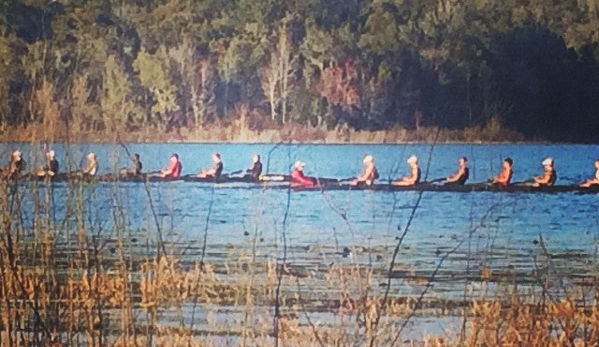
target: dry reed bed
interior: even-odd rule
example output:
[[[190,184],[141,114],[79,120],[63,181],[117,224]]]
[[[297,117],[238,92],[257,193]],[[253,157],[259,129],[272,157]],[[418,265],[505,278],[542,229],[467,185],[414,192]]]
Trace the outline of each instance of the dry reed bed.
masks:
[[[492,117],[485,125],[469,127],[459,130],[435,127],[420,127],[416,129],[408,129],[397,126],[387,129],[369,131],[353,129],[347,126],[339,126],[332,128],[325,126],[317,127],[301,124],[289,124],[259,129],[252,128],[242,116],[229,122],[220,122],[209,126],[190,129],[185,127],[168,130],[164,127],[149,127],[132,131],[122,131],[108,135],[103,131],[84,131],[68,132],[64,129],[58,128],[49,134],[46,128],[41,124],[0,129],[0,137],[3,141],[28,142],[33,138],[50,138],[57,142],[102,142],[119,140],[127,142],[224,142],[247,143],[375,143],[404,143],[408,142],[441,143],[464,142],[474,143],[495,142],[520,142],[526,140],[539,142],[539,139],[525,139],[523,135],[502,125],[497,117]]]

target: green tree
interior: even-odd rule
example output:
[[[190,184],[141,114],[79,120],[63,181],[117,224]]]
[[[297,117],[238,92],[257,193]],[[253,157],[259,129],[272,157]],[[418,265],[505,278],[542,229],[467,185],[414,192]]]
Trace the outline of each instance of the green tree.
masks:
[[[102,83],[101,103],[103,124],[106,129],[117,138],[118,134],[126,130],[127,120],[136,107],[130,100],[129,96],[131,88],[131,84],[128,76],[114,55],[108,55],[106,61]]]
[[[148,96],[151,101],[149,116],[145,121],[155,125],[161,124],[168,124],[171,120],[169,116],[170,113],[178,110],[178,105],[176,101],[176,88],[171,81],[169,71],[169,57],[164,47],[160,47],[155,54],[151,54],[145,51],[140,51],[133,64],[133,68],[138,75],[142,85],[149,91]],[[138,117],[134,119],[134,123],[140,123],[145,120]]]

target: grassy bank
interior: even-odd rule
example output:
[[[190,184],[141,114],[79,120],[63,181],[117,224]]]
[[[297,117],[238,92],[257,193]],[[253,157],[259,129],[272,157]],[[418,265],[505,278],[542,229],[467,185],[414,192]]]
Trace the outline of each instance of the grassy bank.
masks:
[[[150,127],[128,131],[121,129],[75,130],[60,126],[50,129],[41,125],[30,125],[26,127],[8,127],[0,128],[0,138],[2,142],[16,141],[20,142],[41,141],[64,142],[110,142],[114,141],[135,142],[227,142],[250,143],[328,143],[332,144],[345,143],[412,143],[416,142],[459,143],[518,142],[527,141],[538,141],[538,139],[527,139],[520,134],[503,127],[497,119],[493,119],[483,126],[470,127],[463,130],[456,130],[433,127],[422,127],[411,130],[399,127],[373,131],[363,131],[341,126],[331,129],[295,124],[259,129],[254,129],[240,118],[233,121],[194,129],[185,128],[171,129]]]

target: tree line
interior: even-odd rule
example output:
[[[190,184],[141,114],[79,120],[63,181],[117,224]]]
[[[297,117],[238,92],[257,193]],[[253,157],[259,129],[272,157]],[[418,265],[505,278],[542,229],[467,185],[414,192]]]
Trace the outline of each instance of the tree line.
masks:
[[[378,130],[396,126],[408,129],[430,126],[457,129],[496,121],[531,138],[589,142],[596,142],[599,122],[599,0],[504,0],[71,0],[8,0],[0,4],[0,125],[17,128],[37,123],[50,131],[64,123],[70,131],[120,131],[196,129],[213,125],[226,126],[242,117],[248,128],[257,130],[289,124],[300,124],[329,129],[341,126],[364,130]]]

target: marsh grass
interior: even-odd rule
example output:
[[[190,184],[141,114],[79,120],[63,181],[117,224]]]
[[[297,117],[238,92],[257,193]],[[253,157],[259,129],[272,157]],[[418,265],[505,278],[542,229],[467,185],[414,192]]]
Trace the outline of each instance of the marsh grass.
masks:
[[[105,130],[68,132],[56,126],[51,134],[43,125],[32,124],[27,126],[0,128],[0,139],[6,141],[27,142],[32,138],[42,138],[48,140],[78,142],[104,142],[118,140],[128,142],[224,142],[247,143],[278,143],[283,142],[306,143],[401,143],[500,143],[530,141],[542,141],[538,139],[527,139],[517,132],[504,127],[496,117],[490,118],[486,124],[459,129],[449,129],[434,127],[420,127],[416,129],[408,129],[397,126],[380,130],[358,130],[342,125],[332,128],[324,126],[317,127],[301,124],[291,124],[267,126],[256,128],[243,114],[228,121],[218,121],[211,125],[194,128],[186,128],[168,129],[164,127],[151,126],[131,130],[119,129],[107,135]]]
[[[305,266],[280,255],[287,249],[277,248],[278,256],[259,254],[256,244],[260,234],[257,229],[244,247],[232,247],[222,250],[226,256],[219,258],[198,258],[188,258],[161,234],[164,228],[155,227],[145,243],[133,240],[117,182],[111,191],[113,204],[111,230],[106,234],[106,225],[92,220],[101,217],[89,211],[94,199],[94,190],[79,181],[65,185],[66,222],[53,218],[52,185],[20,185],[3,181],[0,187],[6,199],[1,199],[0,264],[0,345],[5,346],[318,346],[515,346],[547,347],[558,346],[596,346],[599,341],[599,310],[596,278],[592,275],[556,290],[547,272],[554,259],[540,237],[536,276],[526,286],[520,285],[522,277],[487,265],[468,278],[469,284],[481,289],[464,299],[442,299],[425,293],[438,282],[439,268],[426,271],[416,268],[404,268],[389,252],[393,245],[376,252],[363,246],[353,248],[357,258],[341,262],[326,262],[333,255],[325,255],[322,266]],[[422,317],[449,317],[453,320],[452,331],[442,336],[427,334],[418,339],[404,327]],[[33,224],[23,223],[27,208],[24,202],[26,193],[33,195]],[[418,289],[419,293],[407,295],[400,289],[405,286]],[[379,262],[367,260],[380,255]]]

